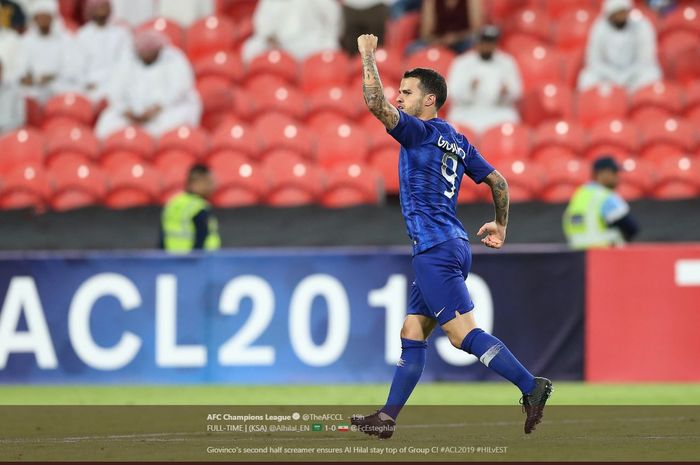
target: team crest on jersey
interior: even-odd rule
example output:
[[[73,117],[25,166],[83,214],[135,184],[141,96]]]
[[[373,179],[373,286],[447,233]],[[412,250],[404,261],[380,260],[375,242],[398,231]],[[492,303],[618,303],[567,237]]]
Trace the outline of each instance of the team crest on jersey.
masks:
[[[440,135],[437,142],[438,147],[442,149],[450,152],[455,154],[461,158],[464,159],[466,155],[464,151],[457,143],[453,142],[449,142]]]

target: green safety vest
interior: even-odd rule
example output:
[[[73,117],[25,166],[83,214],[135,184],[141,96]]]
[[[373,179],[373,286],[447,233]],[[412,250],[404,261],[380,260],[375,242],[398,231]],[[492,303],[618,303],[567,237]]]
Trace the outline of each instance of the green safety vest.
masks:
[[[607,247],[618,244],[623,244],[624,240],[619,230],[608,226],[602,214],[603,203],[612,195],[613,191],[599,184],[591,183],[582,186],[577,189],[568,205],[563,218],[563,229],[571,249],[584,249],[600,247]]]
[[[192,250],[195,239],[195,228],[193,219],[201,210],[209,208],[209,203],[200,196],[187,192],[183,192],[170,199],[163,209],[161,220],[163,232],[163,241],[165,250],[174,253],[186,253]],[[218,230],[218,221],[211,215],[209,221],[209,232],[204,244],[204,250],[215,250],[220,248],[221,242]]]

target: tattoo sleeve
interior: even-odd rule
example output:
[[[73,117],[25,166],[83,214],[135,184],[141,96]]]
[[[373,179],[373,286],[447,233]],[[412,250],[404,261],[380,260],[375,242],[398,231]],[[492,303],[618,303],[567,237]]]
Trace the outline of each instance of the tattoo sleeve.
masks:
[[[362,55],[363,75],[363,93],[365,101],[370,112],[382,122],[387,129],[391,130],[398,124],[399,118],[398,110],[386,100],[376,64],[374,53],[367,53]]]
[[[495,209],[495,219],[496,223],[503,226],[507,226],[509,209],[509,191],[507,182],[503,176],[497,171],[495,170],[487,176],[484,181],[491,188]]]

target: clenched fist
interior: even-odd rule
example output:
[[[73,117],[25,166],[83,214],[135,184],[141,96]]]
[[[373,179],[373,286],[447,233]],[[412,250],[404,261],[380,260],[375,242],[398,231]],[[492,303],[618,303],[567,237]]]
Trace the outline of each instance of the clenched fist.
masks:
[[[373,53],[376,49],[378,44],[378,40],[377,36],[370,34],[364,34],[359,36],[357,40],[358,44],[358,49],[361,54]]]

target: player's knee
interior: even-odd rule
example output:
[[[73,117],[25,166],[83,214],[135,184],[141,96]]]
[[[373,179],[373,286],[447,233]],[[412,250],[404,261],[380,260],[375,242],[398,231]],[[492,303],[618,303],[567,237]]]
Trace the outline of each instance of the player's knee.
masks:
[[[424,338],[423,332],[420,326],[410,325],[404,324],[401,330],[400,336],[402,339],[417,340],[423,340]]]
[[[458,334],[454,333],[448,333],[447,336],[450,342],[455,348],[460,349],[461,349],[461,345],[464,338],[464,337]]]

